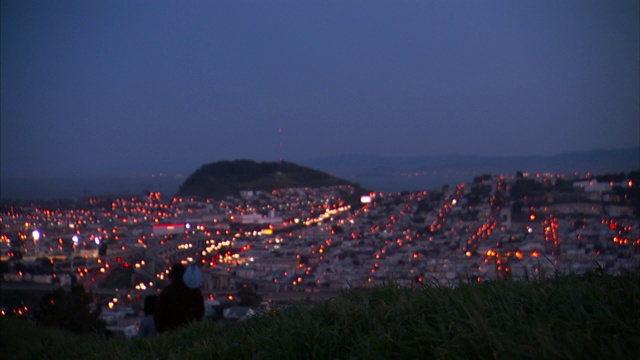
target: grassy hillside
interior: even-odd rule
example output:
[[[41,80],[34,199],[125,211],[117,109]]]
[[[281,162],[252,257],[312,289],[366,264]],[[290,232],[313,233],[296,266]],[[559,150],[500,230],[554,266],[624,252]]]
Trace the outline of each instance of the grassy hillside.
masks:
[[[333,176],[324,172],[304,167],[289,162],[257,162],[249,160],[237,160],[235,161],[222,161],[204,165],[197,170],[187,178],[178,191],[177,196],[194,196],[206,198],[221,198],[227,195],[237,196],[240,190],[258,190],[269,191],[276,189],[294,187],[318,187],[342,185],[349,185],[348,181]]]
[[[221,324],[202,321],[179,331],[148,339],[130,339],[120,338],[100,339],[48,331],[2,319],[2,358],[113,359],[117,358],[160,359],[420,359],[436,358],[533,359],[633,359],[640,353],[640,274],[617,277],[592,273],[584,276],[566,276],[530,282],[502,281],[463,285],[454,289],[437,286],[429,286],[414,290],[391,285],[370,290],[351,290],[334,299],[310,306],[295,306],[241,323]]]

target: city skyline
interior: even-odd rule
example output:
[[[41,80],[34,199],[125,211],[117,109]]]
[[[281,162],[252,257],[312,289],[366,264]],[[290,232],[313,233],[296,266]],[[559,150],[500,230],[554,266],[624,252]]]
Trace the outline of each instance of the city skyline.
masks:
[[[637,1],[522,1],[450,2],[438,1],[308,2],[281,1],[203,2],[191,1],[179,5],[168,1],[60,2],[2,1],[1,170],[3,176],[88,176],[166,171],[169,164],[184,163],[199,164],[244,158],[260,161],[297,161],[347,154],[389,156],[470,155],[493,156],[546,156],[585,150],[631,148],[640,146],[640,10]]]

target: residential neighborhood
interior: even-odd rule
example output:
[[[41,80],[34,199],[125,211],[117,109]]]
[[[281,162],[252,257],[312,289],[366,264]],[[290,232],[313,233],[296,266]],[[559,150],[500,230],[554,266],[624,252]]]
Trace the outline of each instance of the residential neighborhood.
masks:
[[[235,319],[256,313],[239,303],[239,289],[249,289],[261,297],[262,306],[300,300],[322,300],[349,288],[381,286],[393,282],[407,287],[450,286],[502,279],[531,280],[541,277],[593,271],[620,274],[640,268],[640,221],[638,215],[638,178],[623,174],[611,179],[589,175],[517,174],[513,176],[488,174],[476,177],[473,182],[446,186],[434,190],[388,194],[372,192],[358,197],[353,186],[278,189],[270,192],[249,190],[221,199],[166,197],[158,191],[131,197],[110,196],[87,198],[77,202],[2,204],[2,286],[37,286],[64,287],[77,282],[96,295],[96,305],[104,307],[103,316],[114,324],[127,317],[130,334],[140,315],[129,316],[146,295],[157,293],[167,284],[167,270],[172,263],[196,263],[203,272],[202,292],[210,304],[230,303],[221,316]],[[28,311],[2,304],[3,315]]]

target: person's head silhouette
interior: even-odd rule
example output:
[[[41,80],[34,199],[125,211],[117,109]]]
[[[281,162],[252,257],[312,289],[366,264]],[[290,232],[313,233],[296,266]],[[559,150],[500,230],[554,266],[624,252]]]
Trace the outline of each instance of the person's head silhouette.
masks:
[[[168,276],[172,283],[173,282],[178,281],[182,281],[184,273],[185,273],[185,268],[182,264],[178,263],[175,263],[170,267]]]

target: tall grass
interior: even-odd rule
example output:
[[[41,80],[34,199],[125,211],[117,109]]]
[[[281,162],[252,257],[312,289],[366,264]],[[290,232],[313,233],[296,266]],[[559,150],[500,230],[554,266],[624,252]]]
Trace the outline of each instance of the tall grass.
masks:
[[[640,353],[640,274],[631,274],[618,277],[592,273],[581,276],[564,276],[527,282],[507,281],[486,282],[452,288],[437,286],[425,286],[417,290],[400,287],[394,284],[368,290],[359,289],[347,291],[337,298],[310,306],[301,304],[240,323],[222,324],[203,321],[178,331],[147,339],[99,338],[67,334],[62,338],[57,330],[40,334],[26,347],[14,349],[8,355],[15,358],[178,359],[439,359],[465,358],[500,359],[636,359]],[[7,328],[3,319],[2,332],[15,330]],[[16,338],[29,334],[11,334]]]

